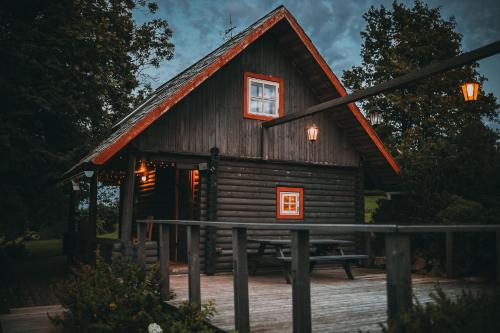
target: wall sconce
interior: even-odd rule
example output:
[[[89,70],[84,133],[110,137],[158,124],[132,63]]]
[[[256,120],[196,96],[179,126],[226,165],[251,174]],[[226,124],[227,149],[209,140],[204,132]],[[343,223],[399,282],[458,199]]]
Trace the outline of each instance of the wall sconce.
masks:
[[[84,173],[85,177],[89,178],[93,177],[94,173],[94,170],[85,170]]]
[[[466,83],[465,83],[460,86],[462,90],[463,95],[466,102],[472,101],[476,101],[478,93],[479,83],[473,82],[468,82]]]
[[[319,130],[317,126],[313,123],[313,124],[306,128],[306,131],[307,137],[310,142],[314,142],[317,141],[318,134]]]

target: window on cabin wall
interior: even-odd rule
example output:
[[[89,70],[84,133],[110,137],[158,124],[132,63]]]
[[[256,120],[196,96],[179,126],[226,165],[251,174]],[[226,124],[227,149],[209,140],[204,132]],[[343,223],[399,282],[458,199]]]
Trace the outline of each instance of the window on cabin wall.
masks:
[[[276,190],[276,213],[277,213],[276,217],[279,219],[303,219],[303,188],[277,187]]]
[[[269,120],[283,116],[283,92],[284,94],[283,80],[276,77],[253,73],[245,72],[244,79],[244,118],[263,120]]]

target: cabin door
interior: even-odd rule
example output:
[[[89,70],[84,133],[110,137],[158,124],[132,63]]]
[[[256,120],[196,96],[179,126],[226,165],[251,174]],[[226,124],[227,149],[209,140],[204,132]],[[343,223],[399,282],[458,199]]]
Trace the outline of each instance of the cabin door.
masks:
[[[177,168],[177,206],[176,219],[185,220],[190,220],[197,219],[197,209],[198,175],[197,170]],[[175,225],[172,233],[174,238],[171,243],[175,244],[174,253],[171,253],[173,261],[181,263],[187,263],[188,258],[187,253],[187,226]]]

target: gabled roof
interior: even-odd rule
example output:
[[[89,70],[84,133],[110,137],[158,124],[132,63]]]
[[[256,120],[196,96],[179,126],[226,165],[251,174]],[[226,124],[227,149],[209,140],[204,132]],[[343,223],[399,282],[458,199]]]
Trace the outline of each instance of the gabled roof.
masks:
[[[323,100],[346,95],[346,91],[295,19],[284,6],[280,6],[262,18],[206,56],[158,88],[148,97],[146,101],[114,126],[114,132],[76,165],[65,174],[71,173],[84,165],[92,164],[97,166],[105,164],[109,160],[150,125],[201,84],[266,32],[273,28],[279,32],[285,29],[291,32],[294,36],[287,35],[286,39],[296,39],[298,44],[293,49],[299,49],[305,54],[304,58],[322,73],[312,76],[318,80],[323,80],[323,93],[320,94]],[[334,112],[334,119],[338,120],[339,126],[345,129],[348,136],[353,135],[353,144],[360,152],[362,156],[366,155],[368,160],[373,159],[373,167],[386,170],[378,170],[391,178],[395,175],[400,173],[399,167],[369,124],[353,102],[343,111]],[[357,145],[355,140],[361,140],[361,144]]]

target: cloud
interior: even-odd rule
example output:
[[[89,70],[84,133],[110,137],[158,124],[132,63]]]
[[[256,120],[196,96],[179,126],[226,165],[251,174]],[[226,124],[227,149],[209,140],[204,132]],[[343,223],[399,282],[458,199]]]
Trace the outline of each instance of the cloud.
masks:
[[[365,27],[366,23],[361,16],[373,5],[378,7],[382,4],[387,7],[391,6],[392,0],[373,1],[363,0],[350,1],[340,0],[318,0],[312,1],[294,0],[284,1],[268,0],[212,1],[204,0],[192,1],[158,0],[160,10],[159,14],[168,21],[174,32],[173,39],[176,49],[174,59],[162,64],[161,68],[154,73],[158,79],[155,85],[158,85],[169,79],[223,43],[224,30],[228,27],[229,13],[237,31],[241,31],[282,3],[291,11],[335,73],[341,77],[342,71],[360,63],[361,38],[360,33]],[[499,39],[500,35],[500,22],[497,18],[500,8],[500,0],[429,0],[424,2],[431,7],[440,7],[444,17],[454,16],[457,23],[457,30],[462,33],[464,49],[469,50]],[[484,88],[500,97],[500,68],[497,61],[481,61],[481,72],[490,79]],[[403,0],[405,4],[411,7],[413,0]]]

